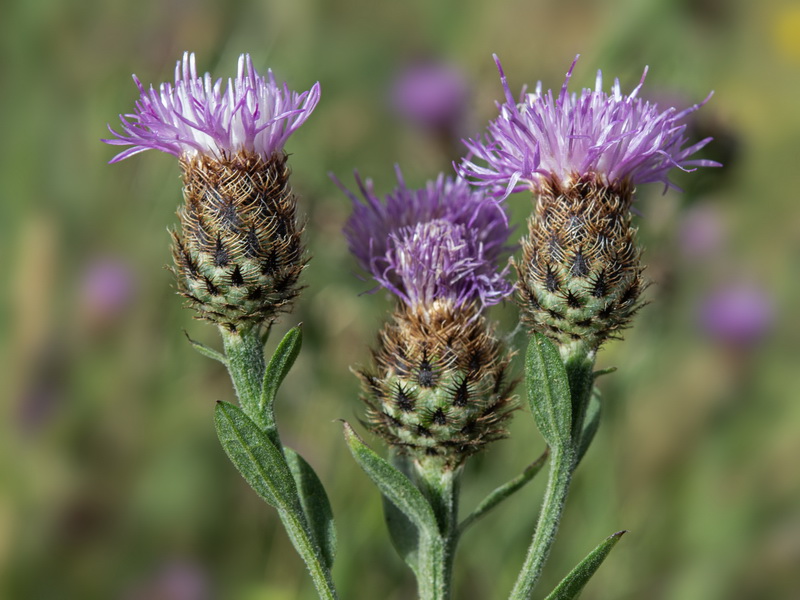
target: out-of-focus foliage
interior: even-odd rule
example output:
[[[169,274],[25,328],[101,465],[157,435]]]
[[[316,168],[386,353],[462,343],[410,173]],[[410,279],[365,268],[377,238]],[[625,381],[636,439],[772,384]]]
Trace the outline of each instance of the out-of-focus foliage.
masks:
[[[675,175],[685,194],[642,188],[638,205],[651,300],[623,341],[603,348],[599,366],[617,365],[620,371],[602,378],[604,421],[579,471],[542,588],[552,587],[603,538],[622,528],[630,530],[584,592],[583,598],[682,600],[795,598],[800,588],[800,434],[800,327],[796,299],[800,292],[800,112],[800,12],[792,1],[690,0],[369,2],[365,0],[76,2],[5,2],[0,21],[0,254],[3,282],[0,298],[0,411],[0,596],[13,599],[313,599],[313,587],[272,511],[252,492],[224,456],[213,429],[213,401],[234,399],[224,367],[194,352],[182,331],[211,346],[219,343],[213,327],[194,320],[172,288],[168,234],[181,195],[177,160],[152,151],[109,167],[115,149],[98,141],[137,97],[131,72],[147,84],[168,80],[183,50],[196,51],[200,70],[232,75],[239,52],[250,52],[259,70],[270,66],[296,90],[322,82],[320,107],[287,145],[312,255],[296,311],[280,320],[267,351],[291,325],[304,322],[304,348],[277,398],[282,439],[308,458],[329,491],[341,540],[334,572],[343,599],[413,598],[413,579],[389,545],[377,492],[346,451],[337,418],[355,421],[362,413],[351,365],[363,363],[390,302],[383,294],[366,295],[340,230],[349,212],[348,201],[328,178],[328,171],[347,181],[356,167],[385,193],[398,162],[412,186],[450,167],[462,150],[451,135],[474,135],[493,114],[502,89],[490,54],[499,53],[513,90],[542,78],[546,87],[558,87],[575,53],[582,53],[573,83],[592,86],[596,68],[631,90],[646,63],[652,67],[644,89],[655,98],[685,106],[717,92],[692,122],[697,135],[717,138],[702,155],[725,162],[725,169]],[[522,562],[542,493],[541,480],[516,495],[466,534],[457,561],[456,597],[468,600],[505,597]],[[472,89],[460,126],[427,131],[404,120],[389,96],[398,73],[423,60],[453,64]],[[510,438],[473,460],[464,479],[463,512],[542,453],[543,445],[527,412],[517,413]],[[747,288],[762,331],[730,336],[707,312],[722,290]],[[511,303],[492,310],[506,332],[515,328],[517,310]],[[511,198],[514,223],[522,225],[530,200],[520,194]]]

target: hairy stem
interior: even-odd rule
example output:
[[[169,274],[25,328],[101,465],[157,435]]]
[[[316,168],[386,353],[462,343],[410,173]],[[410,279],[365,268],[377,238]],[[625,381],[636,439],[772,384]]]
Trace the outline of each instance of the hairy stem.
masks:
[[[575,455],[572,449],[551,449],[551,460],[547,488],[533,539],[528,552],[525,562],[510,596],[510,600],[527,600],[538,581],[556,535],[567,496],[575,464]]]
[[[320,549],[313,540],[301,511],[278,510],[281,520],[295,548],[306,564],[320,599],[325,600],[334,600],[338,598],[329,568],[325,565]]]
[[[269,405],[260,409],[259,405],[262,393],[265,370],[264,346],[265,340],[257,326],[243,331],[232,332],[224,328],[220,328],[227,360],[227,367],[242,409],[268,436],[278,449],[282,451],[282,447],[275,423],[273,407]]]
[[[458,502],[460,478],[460,469],[455,470],[439,465],[437,460],[426,464],[415,463],[415,482],[432,507],[437,520],[438,532],[421,532],[419,551],[418,589],[420,600],[449,600],[451,596],[451,585],[454,555],[458,538]]]

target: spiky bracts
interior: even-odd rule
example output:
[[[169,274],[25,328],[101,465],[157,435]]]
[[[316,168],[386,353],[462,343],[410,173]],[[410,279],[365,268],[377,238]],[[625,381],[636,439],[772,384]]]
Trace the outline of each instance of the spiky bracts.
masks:
[[[631,188],[610,189],[589,177],[565,186],[554,180],[542,188],[528,221],[529,235],[522,240],[522,258],[515,264],[518,275],[518,297],[523,319],[531,330],[536,330],[564,346],[581,341],[593,350],[626,327],[641,305],[640,294],[645,286],[640,259],[640,250],[636,243],[636,229],[632,227],[630,208],[633,193]]]
[[[173,254],[179,290],[201,318],[233,330],[273,321],[279,312],[286,310],[299,291],[298,278],[304,266],[301,232],[296,220],[296,202],[288,182],[289,173],[285,155],[277,155],[265,162],[260,156],[240,153],[221,161],[201,155],[190,159],[182,158],[185,203],[178,213],[182,227],[173,233]]]
[[[364,388],[364,400],[368,407],[367,426],[392,446],[421,462],[428,460],[441,461],[447,468],[455,468],[486,444],[506,436],[503,424],[516,405],[512,392],[516,382],[509,378],[508,369],[511,355],[491,333],[477,306],[454,309],[452,305],[439,304],[431,308],[426,318],[400,305],[380,333],[377,347],[373,352],[374,368],[357,371]]]
[[[460,173],[498,198],[504,198],[512,192],[529,188],[537,197],[518,266],[518,296],[524,319],[530,329],[546,334],[563,347],[583,344],[592,353],[607,339],[626,327],[641,304],[639,295],[645,286],[630,211],[636,185],[655,181],[670,186],[669,173],[674,167],[687,171],[699,166],[720,166],[714,161],[690,158],[710,141],[710,137],[687,147],[685,117],[703,105],[698,104],[681,111],[669,107],[665,110],[638,97],[645,77],[629,95],[622,94],[618,79],[608,94],[602,90],[602,74],[598,71],[595,88],[569,94],[568,85],[575,66],[574,60],[558,95],[542,92],[541,81],[533,93],[522,93],[518,102],[513,98],[499,61],[495,55],[506,100],[498,106],[500,115],[489,124],[485,138],[464,141],[471,152],[461,163]]]
[[[502,424],[515,404],[510,394],[515,384],[506,379],[510,353],[494,336],[482,313],[483,308],[497,303],[513,292],[500,265],[510,231],[503,208],[481,191],[472,190],[464,180],[440,177],[419,189],[408,189],[398,168],[398,186],[381,200],[373,191],[371,182],[357,179],[363,200],[344,189],[353,202],[353,213],[345,228],[351,251],[374,280],[397,297],[397,307],[380,334],[372,368],[360,370],[368,412],[368,426],[389,444],[412,457],[418,464],[436,462],[452,470],[488,442],[504,436]]]

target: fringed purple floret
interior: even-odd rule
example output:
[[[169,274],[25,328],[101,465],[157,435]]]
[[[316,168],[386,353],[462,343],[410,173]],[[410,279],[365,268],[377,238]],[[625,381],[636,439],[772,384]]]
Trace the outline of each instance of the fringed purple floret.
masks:
[[[687,171],[699,166],[721,166],[717,162],[706,160],[689,160],[690,156],[706,145],[710,137],[686,148],[684,117],[700,108],[710,99],[711,93],[703,102],[680,111],[671,107],[663,111],[656,105],[637,97],[647,73],[646,68],[640,82],[629,95],[623,95],[616,79],[609,95],[602,91],[602,73],[598,71],[594,90],[585,87],[580,94],[568,93],[567,88],[578,57],[573,62],[558,96],[554,97],[552,90],[543,95],[541,81],[533,94],[523,89],[518,102],[514,100],[498,58],[494,55],[507,101],[498,105],[501,114],[489,124],[488,131],[483,137],[463,141],[471,152],[462,161],[459,172],[475,184],[489,187],[493,195],[504,198],[512,192],[530,188],[536,191],[546,181],[553,177],[565,184],[592,173],[610,186],[626,181],[634,185],[658,181],[671,188],[667,173],[674,167]],[[485,167],[475,163],[475,159],[485,162]]]
[[[340,185],[353,202],[353,212],[344,229],[351,251],[364,269],[383,287],[391,291],[412,307],[430,306],[437,300],[447,300],[459,306],[473,301],[485,306],[496,304],[512,292],[512,287],[504,278],[506,271],[499,268],[500,258],[510,249],[506,244],[511,230],[503,209],[480,190],[472,190],[465,180],[448,178],[441,175],[421,189],[415,190],[407,187],[398,167],[397,172],[398,186],[382,200],[375,194],[370,179],[365,182],[356,174],[356,178],[363,200]]]
[[[209,73],[198,77],[194,54],[187,52],[177,64],[175,72],[175,83],[162,83],[156,91],[152,86],[147,90],[137,77],[133,77],[141,93],[133,114],[120,115],[122,134],[109,128],[116,138],[102,140],[113,145],[132,145],[109,162],[117,162],[148,149],[154,149],[180,156],[200,153],[219,157],[242,151],[258,154],[265,158],[282,151],[286,141],[305,121],[314,109],[320,97],[320,87],[318,82],[309,90],[300,94],[290,91],[286,84],[278,85],[270,69],[265,78],[256,73],[249,54],[240,55],[236,79],[229,79],[224,91],[221,79],[213,81]]]

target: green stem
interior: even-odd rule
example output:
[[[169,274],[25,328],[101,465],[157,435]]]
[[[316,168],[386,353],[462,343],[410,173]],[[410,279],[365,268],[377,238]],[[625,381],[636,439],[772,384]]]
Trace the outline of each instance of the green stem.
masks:
[[[306,564],[319,596],[323,600],[334,600],[338,598],[329,568],[325,566],[323,558],[318,546],[313,540],[306,524],[299,511],[291,511],[279,509],[279,515],[294,546]]]
[[[560,449],[552,448],[551,453],[551,461],[547,487],[541,511],[531,545],[522,569],[510,596],[510,600],[527,600],[538,581],[556,535],[567,496],[575,463],[575,454],[571,448]]]
[[[224,328],[220,328],[229,373],[242,409],[268,436],[278,449],[282,451],[282,447],[275,423],[272,404],[259,409],[265,371],[264,345],[265,341],[258,326],[241,331],[232,332]]]
[[[458,501],[461,469],[454,470],[441,465],[438,461],[431,461],[423,464],[415,463],[415,482],[420,490],[430,503],[436,516],[439,532],[420,532],[419,555],[419,567],[417,573],[419,600],[449,600],[451,596],[451,586],[454,556],[458,538]]]
[[[594,381],[594,376],[593,372],[596,354],[595,350],[590,350],[581,341],[572,345],[559,347],[568,377],[572,404],[572,435],[573,445],[578,443],[582,431]]]
[[[560,447],[551,447],[551,460],[547,487],[534,536],[523,566],[510,596],[510,600],[527,600],[537,583],[549,554],[557,532],[569,489],[573,473],[576,467],[585,417],[593,385],[593,372],[595,352],[579,342],[573,345],[563,346],[559,348],[569,382],[572,413],[572,429],[570,439]]]
[[[260,408],[263,391],[266,366],[264,355],[264,346],[265,340],[257,326],[246,330],[234,332],[220,328],[224,346],[226,364],[242,410],[264,432],[279,451],[284,453],[275,422],[272,404],[268,403]],[[280,518],[295,548],[306,564],[320,598],[324,600],[335,600],[337,596],[331,575],[318,544],[314,541],[298,498],[297,505],[291,508],[278,509]]]

